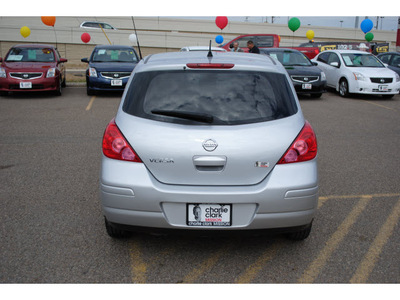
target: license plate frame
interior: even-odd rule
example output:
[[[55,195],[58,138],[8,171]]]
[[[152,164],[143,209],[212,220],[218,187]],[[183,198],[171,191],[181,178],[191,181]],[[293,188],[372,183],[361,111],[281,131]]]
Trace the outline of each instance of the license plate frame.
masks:
[[[122,86],[123,82],[122,83],[122,79],[112,79],[111,82],[111,86]]]
[[[19,85],[20,89],[31,89],[32,87],[32,82],[27,82],[23,81],[25,82],[20,82]]]
[[[304,89],[311,90],[312,88],[312,84],[308,83],[303,83],[302,85],[302,89]]]
[[[378,88],[379,91],[387,92],[389,88],[388,89],[388,85],[379,85]]]
[[[232,226],[232,204],[221,204],[199,203],[187,203],[186,216],[187,225],[193,227],[228,227]]]

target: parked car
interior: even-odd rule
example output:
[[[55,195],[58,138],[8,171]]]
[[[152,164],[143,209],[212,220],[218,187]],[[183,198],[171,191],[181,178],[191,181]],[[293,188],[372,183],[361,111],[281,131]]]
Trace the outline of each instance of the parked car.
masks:
[[[352,50],[329,50],[321,53],[312,60],[318,62],[318,67],[322,69],[325,73],[327,78],[327,86],[334,88],[339,92],[342,97],[346,97],[353,93],[377,95],[382,95],[382,97],[390,99],[396,94],[398,94],[400,89],[400,78],[398,74],[388,68],[375,56],[367,52]]]
[[[285,68],[289,75],[296,90],[297,94],[310,94],[314,98],[319,98],[325,92],[326,82],[326,78],[325,73],[318,68],[316,63],[311,62],[308,57],[298,50],[281,48],[260,49],[261,54],[266,54],[278,60]]]
[[[218,53],[209,58],[207,52],[191,51],[151,55],[140,61],[130,78],[115,118],[108,125],[103,136],[103,151],[100,181],[101,199],[107,232],[111,237],[123,237],[131,230],[142,230],[146,228],[158,232],[169,229],[193,233],[201,231],[246,232],[268,229],[287,233],[291,239],[304,239],[309,235],[317,206],[318,196],[317,142],[312,127],[304,118],[297,96],[286,71],[280,64],[266,56],[242,53]]]
[[[1,65],[0,70],[0,92],[4,95],[9,92],[34,91],[50,91],[61,96],[62,88],[66,86],[65,68],[64,63],[67,62],[67,59],[62,58],[57,50],[53,45],[41,44],[22,44],[13,46],[8,52],[4,59],[0,58]]]
[[[381,59],[382,62],[388,65],[388,68],[394,71],[398,74],[400,75],[400,53],[398,52],[389,52],[387,53],[383,53],[378,55],[378,58]]]
[[[209,46],[188,46],[180,49],[180,52],[195,51],[209,51]],[[214,51],[222,52],[226,52],[226,50],[222,48],[218,47],[211,47],[211,50]]]
[[[112,30],[117,30],[116,28],[109,24],[104,22],[92,21],[84,21],[86,22],[82,22],[80,25],[81,28],[94,29],[102,29],[100,28]]]
[[[97,92],[102,91],[123,91],[131,73],[135,67],[139,60],[139,58],[134,48],[130,46],[112,45],[100,45],[95,47],[89,59],[85,58],[81,59],[82,62],[88,63],[88,67],[86,71],[86,78],[87,94],[92,95]]]

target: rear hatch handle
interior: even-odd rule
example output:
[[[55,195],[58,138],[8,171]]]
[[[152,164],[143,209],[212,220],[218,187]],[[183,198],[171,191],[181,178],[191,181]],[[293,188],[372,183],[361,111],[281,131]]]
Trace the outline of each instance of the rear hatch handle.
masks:
[[[226,165],[227,160],[227,156],[194,156],[193,158],[193,162],[196,169],[196,170],[201,171],[208,171],[219,172],[223,171]]]

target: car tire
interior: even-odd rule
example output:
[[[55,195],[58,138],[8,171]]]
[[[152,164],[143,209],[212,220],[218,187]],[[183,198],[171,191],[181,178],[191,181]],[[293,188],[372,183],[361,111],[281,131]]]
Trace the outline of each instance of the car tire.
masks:
[[[285,236],[289,239],[295,241],[300,241],[306,239],[310,234],[312,226],[312,221],[307,227],[301,230],[295,232],[289,233]]]
[[[119,239],[123,238],[127,238],[130,234],[130,232],[120,229],[117,228],[111,225],[109,221],[105,218],[105,224],[106,230],[108,234],[110,237]]]
[[[58,88],[55,92],[56,97],[57,96],[61,96],[62,94],[62,84],[61,79],[58,84]]]
[[[349,87],[348,83],[346,79],[341,79],[339,83],[339,93],[341,97],[348,97],[349,95]]]
[[[95,93],[92,89],[91,90],[88,86],[87,84],[87,89],[86,89],[88,97],[89,96],[95,95]]]
[[[66,86],[66,79],[67,78],[63,77],[62,86],[64,89]]]

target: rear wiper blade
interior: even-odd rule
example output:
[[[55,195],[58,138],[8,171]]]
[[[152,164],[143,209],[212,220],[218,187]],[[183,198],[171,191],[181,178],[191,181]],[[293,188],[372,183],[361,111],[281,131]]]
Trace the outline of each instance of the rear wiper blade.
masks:
[[[189,112],[180,111],[160,110],[156,110],[158,109],[150,111],[154,114],[155,114],[174,117],[191,120],[206,123],[211,123],[214,121],[214,117],[211,115],[203,113]]]

